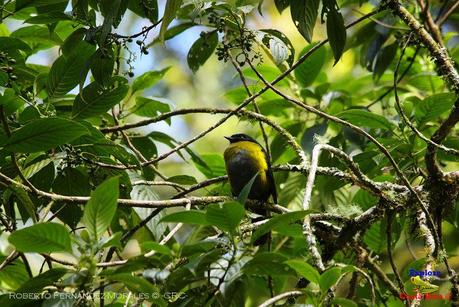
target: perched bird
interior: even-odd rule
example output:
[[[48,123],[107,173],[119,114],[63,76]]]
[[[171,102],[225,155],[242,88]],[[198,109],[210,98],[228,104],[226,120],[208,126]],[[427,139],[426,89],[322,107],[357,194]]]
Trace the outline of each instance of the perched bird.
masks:
[[[256,140],[245,134],[235,134],[229,137],[225,137],[230,143],[224,154],[224,158],[227,172],[233,196],[238,196],[247,183],[258,173],[249,193],[248,198],[253,200],[257,200],[261,202],[267,202],[271,195],[275,204],[277,201],[277,194],[273,175],[270,163],[265,150]],[[265,234],[254,242],[255,245],[263,245],[267,240],[270,234]],[[263,216],[267,215],[267,209],[258,209],[253,212]],[[252,219],[252,223],[261,220],[263,217]]]

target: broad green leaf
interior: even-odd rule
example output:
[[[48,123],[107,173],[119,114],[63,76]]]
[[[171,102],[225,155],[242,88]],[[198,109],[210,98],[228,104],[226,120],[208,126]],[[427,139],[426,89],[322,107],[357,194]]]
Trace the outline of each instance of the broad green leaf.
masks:
[[[115,62],[115,58],[113,50],[111,46],[104,48],[99,48],[94,54],[91,59],[90,69],[95,81],[102,85],[109,85],[113,71]]]
[[[11,36],[18,38],[27,43],[32,49],[31,53],[35,53],[40,50],[44,50],[62,44],[62,40],[56,31],[50,31],[46,26],[38,25],[31,25],[29,26],[22,27],[11,33]]]
[[[119,188],[118,190],[119,181],[118,177],[113,177],[100,184],[91,194],[90,199],[84,208],[84,212],[82,220],[83,224],[85,225],[88,232],[96,239],[103,235],[109,226],[115,214],[117,206],[117,200],[119,196]]]
[[[365,233],[363,242],[373,251],[377,253],[379,253],[386,249],[387,243],[387,237],[385,233],[385,227],[381,227],[381,222],[377,222],[372,225],[369,228]]]
[[[172,256],[172,252],[167,246],[159,244],[159,243],[151,241],[147,241],[149,242],[142,242],[141,244],[142,250],[146,251],[145,252],[153,250],[158,253],[166,255]]]
[[[234,202],[227,202],[222,205],[218,204],[214,204],[207,207],[206,216],[206,220],[212,225],[216,226],[224,231],[228,231],[232,233],[239,224],[245,214],[244,207],[240,203]]]
[[[346,110],[337,114],[338,117],[360,127],[365,127],[377,129],[390,130],[395,127],[386,117],[360,109],[349,109],[351,110]]]
[[[284,254],[272,252],[258,252],[251,260],[246,263],[242,269],[242,272],[247,275],[251,275],[280,276],[292,276],[295,272],[286,264],[287,258]]]
[[[334,285],[335,285],[341,275],[341,269],[337,267],[332,267],[326,271],[321,274],[319,282],[320,287],[323,293],[329,289]]]
[[[225,163],[223,158],[221,154],[204,154],[200,156],[201,160],[199,164],[197,160],[193,159],[193,161],[200,172],[206,176],[207,178],[211,178],[221,176],[226,174]]]
[[[194,210],[187,210],[185,211],[181,211],[172,213],[162,218],[161,221],[162,222],[183,223],[188,224],[205,225],[209,225],[209,223],[206,218],[206,214],[202,211]]]
[[[188,53],[187,60],[188,65],[193,72],[196,72],[208,59],[213,53],[218,43],[218,34],[216,30],[209,32],[202,32],[200,37],[194,42],[190,49]]]
[[[136,102],[134,107],[129,111],[137,115],[145,117],[155,117],[161,113],[170,112],[170,107],[168,103],[162,102],[163,98],[157,98],[153,99],[142,97],[136,97]]]
[[[11,185],[10,188],[14,193],[22,205],[26,210],[29,215],[32,219],[35,224],[37,221],[36,211],[36,207],[25,190],[20,187]]]
[[[259,174],[259,172],[257,172],[242,189],[238,196],[238,202],[243,205],[245,205],[245,203],[251,190],[253,184]]]
[[[51,12],[49,13],[41,14],[37,16],[34,16],[30,18],[25,20],[24,23],[33,24],[49,24],[54,23],[65,20],[72,20],[71,16],[68,15],[62,12]]]
[[[178,10],[179,10],[182,3],[182,0],[168,0],[166,3],[165,9],[159,35],[159,36],[162,42],[165,38],[165,34],[170,23],[173,21],[177,14]]]
[[[10,53],[14,51],[21,50],[26,52],[30,52],[31,48],[25,42],[20,39],[11,37],[2,37],[4,36],[0,37],[0,50],[5,52]]]
[[[19,97],[18,96],[13,89],[9,88],[8,88],[4,91],[3,96],[0,93],[0,105],[2,105],[6,116],[10,116],[24,105],[24,101]]]
[[[290,3],[290,7],[292,19],[295,25],[303,37],[311,44],[313,34],[313,30],[315,25],[318,14],[319,5],[320,1],[318,0],[302,1],[304,0],[291,0]]]
[[[378,197],[375,196],[371,194],[368,191],[361,189],[357,191],[352,200],[352,203],[358,204],[363,210],[365,210],[377,204],[379,200]]]
[[[275,227],[279,227],[283,225],[288,225],[295,222],[300,221],[307,215],[312,211],[307,210],[305,211],[298,211],[281,214],[273,217],[267,222],[261,225],[255,231],[252,236],[252,242],[253,242],[264,234],[268,232]]]
[[[143,74],[135,79],[132,86],[132,93],[143,90],[149,88],[162,79],[170,67],[165,67],[167,68],[157,71],[150,71]]]
[[[89,66],[90,57],[94,51],[94,46],[83,41],[79,43],[69,56],[62,55],[53,63],[48,76],[47,88],[49,97],[53,98],[62,96],[66,94],[80,83],[80,81],[85,79]]]
[[[379,80],[383,74],[393,61],[396,54],[399,46],[398,42],[394,42],[394,43],[384,47],[377,55],[376,61],[373,73],[373,76],[375,80]]]
[[[188,175],[177,175],[175,176],[174,176],[167,178],[167,182],[168,181],[183,185],[192,185],[197,183],[197,182],[196,178]]]
[[[454,94],[450,93],[441,93],[439,94],[435,94],[426,98],[422,102],[415,104],[415,117],[419,124],[423,124],[429,121],[437,120],[440,115],[451,109],[456,99]]]
[[[127,84],[127,80],[121,77],[114,77],[111,81],[112,86],[103,90],[97,82],[93,82],[83,89],[83,90],[75,99],[72,111],[72,118],[77,119],[82,119],[92,117],[103,114],[123,99],[126,95],[129,88]]]
[[[66,119],[54,117],[35,120],[28,123],[24,126],[14,131],[4,147],[11,151],[25,153],[29,153],[48,150],[56,147],[60,145],[66,144],[83,135],[88,133],[88,130],[82,125],[76,122]]]
[[[35,7],[39,12],[64,11],[68,3],[68,0],[42,0],[38,1],[30,0],[17,0],[15,6],[16,11],[18,11],[26,7]]]
[[[326,23],[327,27],[327,33],[330,45],[334,55],[335,65],[339,60],[344,50],[346,42],[346,31],[342,14],[334,8],[329,10]]]
[[[158,5],[157,0],[129,0],[127,5],[128,9],[132,11],[141,17],[147,18],[148,19],[152,22],[156,22],[158,19]]]
[[[119,249],[123,248],[121,243],[122,233],[119,231],[109,237],[105,238],[102,239],[100,243],[101,243],[101,248],[114,247],[121,248]]]
[[[24,264],[21,259],[16,259],[3,268],[0,272],[0,279],[2,282],[2,288],[7,289],[13,291],[19,288],[20,286],[25,284],[30,278],[28,274]],[[4,297],[8,295],[6,294],[4,295],[0,295],[0,302],[1,306],[9,306],[4,302],[10,297]],[[4,262],[7,256],[0,256],[0,261]]]
[[[325,47],[321,47],[313,53],[301,64],[297,67],[294,71],[295,76],[299,83],[304,87],[311,85],[320,73],[322,68],[325,63],[327,54]],[[314,43],[309,45],[302,50],[299,55],[300,57],[307,53],[317,43]]]
[[[275,0],[274,2],[277,9],[279,13],[283,13],[281,12],[286,9],[290,4],[290,1],[288,0]]]
[[[69,271],[65,268],[53,268],[41,274],[30,279],[19,288],[15,291],[18,293],[38,293],[42,291],[46,286],[51,286],[60,279]]]
[[[291,259],[284,262],[296,271],[296,272],[309,281],[316,284],[319,284],[320,276],[319,272],[316,269],[306,262],[306,260],[300,259]]]
[[[17,250],[23,252],[48,253],[66,251],[71,251],[70,237],[67,228],[60,224],[47,222],[49,223],[39,223],[32,226],[15,231],[8,238],[9,242],[14,245]]]
[[[107,276],[111,281],[115,281],[120,282],[126,286],[130,291],[137,293],[141,293],[144,295],[148,296],[149,300],[157,300],[159,299],[152,295],[160,292],[152,283],[141,277],[132,275],[131,273],[118,273],[116,274]]]

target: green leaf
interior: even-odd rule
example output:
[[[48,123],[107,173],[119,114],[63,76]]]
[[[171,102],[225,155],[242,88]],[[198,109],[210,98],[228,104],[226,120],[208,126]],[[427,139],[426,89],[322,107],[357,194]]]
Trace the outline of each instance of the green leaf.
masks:
[[[22,252],[48,253],[66,251],[71,251],[71,245],[69,233],[65,226],[55,223],[39,223],[32,226],[15,231],[8,238],[9,242],[14,245],[17,250]]]
[[[304,87],[311,85],[320,73],[322,68],[325,63],[327,53],[325,47],[321,47],[313,53],[301,64],[297,67],[294,71],[295,76],[299,83]],[[300,57],[307,53],[307,52],[318,43],[314,43],[309,45],[302,50],[299,55]]]
[[[397,50],[399,46],[398,42],[394,42],[394,43],[384,47],[380,52],[378,52],[374,69],[373,74],[373,76],[375,80],[379,80],[383,74],[392,62],[397,52]]]
[[[285,263],[287,264],[303,277],[307,279],[309,281],[316,284],[319,284],[320,275],[318,271],[304,260],[296,259],[290,259],[292,260],[287,260]]]
[[[171,67],[166,67],[166,68],[159,71],[150,71],[143,74],[135,79],[132,86],[132,93],[149,88],[162,79],[166,73],[170,68]]]
[[[4,91],[3,96],[0,93],[0,105],[2,105],[6,116],[10,116],[24,105],[24,101],[20,98],[18,96],[13,89],[9,88],[8,88]]]
[[[101,247],[103,248],[112,247],[122,248],[121,240],[122,236],[122,232],[118,231],[120,232],[117,232],[111,236],[103,239],[101,243],[102,243]]]
[[[10,188],[14,193],[20,202],[24,207],[29,215],[32,219],[34,223],[37,223],[36,208],[36,207],[25,190],[22,188],[18,186],[11,185]]]
[[[155,117],[161,113],[165,113],[170,111],[170,107],[168,103],[161,102],[162,98],[157,98],[153,99],[142,97],[136,97],[136,101],[135,106],[129,111],[139,116],[148,117]]]
[[[119,181],[118,177],[113,177],[100,184],[91,194],[90,199],[84,208],[84,212],[82,220],[88,231],[96,239],[104,234],[111,222],[115,214],[117,206],[117,200],[119,196],[119,188],[118,190]]]
[[[246,263],[242,269],[242,272],[246,275],[256,275],[283,276],[287,276],[291,277],[295,272],[285,263],[287,258],[284,254],[272,252],[258,252],[251,260]]]
[[[259,173],[259,170],[247,183],[243,188],[239,194],[238,197],[238,202],[243,205],[245,205],[245,203],[250,192],[253,184],[257,177]]]
[[[323,273],[320,277],[319,284],[322,291],[323,292],[327,291],[329,289],[336,283],[341,275],[341,269],[337,267],[332,267]]]
[[[107,276],[109,280],[121,282],[123,284],[131,291],[145,295],[151,300],[156,296],[152,295],[158,293],[158,289],[152,284],[145,279],[138,276],[135,276],[130,273],[118,273],[116,274]]]
[[[172,256],[172,252],[167,246],[159,244],[159,243],[151,241],[147,241],[149,242],[142,242],[141,244],[142,250],[146,252],[149,251],[153,250],[158,253],[166,255]]]
[[[167,0],[166,3],[165,9],[159,35],[159,36],[162,42],[165,38],[165,34],[170,23],[173,21],[177,14],[178,10],[179,10],[182,3],[182,0]]]
[[[439,93],[428,97],[419,103],[415,104],[415,117],[419,124],[423,124],[430,121],[437,120],[440,115],[451,109],[456,99],[454,94],[450,93]]]
[[[216,30],[209,32],[201,32],[201,36],[194,42],[190,49],[188,53],[187,60],[188,65],[193,72],[196,72],[199,68],[199,67],[203,65],[213,53],[218,43],[218,34]]]
[[[161,222],[182,223],[188,224],[203,225],[209,225],[209,223],[206,218],[206,214],[204,212],[196,210],[187,210],[185,211],[181,211],[172,213],[166,216],[161,219]]]
[[[209,223],[225,231],[232,233],[239,224],[245,214],[245,210],[242,205],[236,202],[227,202],[222,205],[218,204],[209,205],[206,212],[206,218]]]
[[[393,129],[395,127],[387,118],[380,115],[369,112],[365,110],[359,109],[349,109],[351,110],[346,110],[337,114],[338,117],[360,127],[365,127],[378,129],[389,130]]]
[[[281,12],[286,9],[290,4],[290,1],[288,0],[275,0],[275,5],[279,13],[283,13]]]
[[[23,153],[29,153],[41,151],[45,151],[60,145],[66,144],[83,135],[88,133],[88,131],[83,125],[67,119],[54,117],[50,118],[37,119],[28,123],[24,126],[14,131],[4,147],[11,151]]]
[[[158,4],[156,0],[129,0],[127,5],[128,9],[132,11],[138,15],[138,16],[143,17],[148,19],[152,22],[155,23],[158,19]]]
[[[46,11],[44,12],[59,11],[63,11],[66,7],[68,3],[68,0],[42,0],[38,1],[30,0],[17,0],[15,6],[15,10],[18,11],[26,7],[33,7],[37,8],[39,12]]]
[[[51,12],[49,13],[41,14],[37,16],[34,16],[30,18],[25,20],[24,23],[33,24],[49,24],[54,23],[65,20],[72,20],[72,18],[68,15],[64,13],[60,12]]]
[[[313,30],[315,25],[318,14],[318,10],[320,1],[318,0],[302,1],[304,0],[290,0],[290,7],[292,19],[295,25],[303,37],[311,44],[313,34]]]
[[[82,41],[77,46],[69,56],[62,55],[53,63],[48,76],[47,88],[49,97],[53,98],[62,96],[66,94],[80,83],[80,81],[85,79],[89,66],[89,60],[94,51],[94,46]]]
[[[94,54],[91,59],[90,69],[95,81],[102,85],[109,85],[113,71],[115,62],[115,58],[113,50],[111,46],[106,47],[108,48],[99,48]]]
[[[129,89],[127,84],[127,80],[121,77],[113,77],[111,81],[112,86],[103,90],[97,82],[93,82],[83,89],[83,90],[75,99],[72,111],[72,118],[77,119],[82,119],[92,117],[103,114],[123,99],[126,95]]]
[[[41,274],[30,279],[18,289],[17,288],[16,293],[38,293],[42,291],[44,287],[55,285],[53,284],[63,277],[68,271],[66,268],[53,268]]]
[[[386,249],[387,241],[387,237],[385,233],[385,227],[381,227],[381,222],[377,222],[372,225],[369,228],[365,233],[364,238],[364,242],[370,249],[376,253],[379,253]]]
[[[223,158],[221,154],[204,154],[200,156],[201,160],[193,159],[193,161],[198,170],[208,178],[218,177],[226,174],[225,163]]]
[[[174,176],[167,178],[167,182],[168,181],[183,185],[192,185],[197,183],[196,177],[195,179],[194,177],[187,175],[178,175]]]
[[[288,225],[297,221],[301,221],[305,216],[312,212],[307,210],[305,211],[298,211],[281,214],[273,217],[267,222],[261,225],[257,229],[253,234],[251,240],[253,242],[264,234],[268,232],[275,227],[279,227],[283,225]]]
[[[338,62],[341,57],[342,53],[343,53],[346,42],[346,31],[342,14],[334,8],[329,10],[326,23],[327,27],[327,33],[330,45],[333,52],[335,61],[334,64]]]

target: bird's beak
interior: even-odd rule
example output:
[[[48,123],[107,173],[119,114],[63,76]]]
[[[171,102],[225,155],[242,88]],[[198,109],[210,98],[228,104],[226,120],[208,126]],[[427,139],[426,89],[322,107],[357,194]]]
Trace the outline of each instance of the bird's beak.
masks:
[[[224,138],[231,142],[232,138],[229,136],[224,136]]]

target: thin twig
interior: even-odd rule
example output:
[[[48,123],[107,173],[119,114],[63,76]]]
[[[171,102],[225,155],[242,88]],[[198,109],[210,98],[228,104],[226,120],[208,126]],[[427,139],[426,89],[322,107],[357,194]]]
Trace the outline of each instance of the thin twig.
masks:
[[[267,300],[258,306],[259,307],[267,307],[272,305],[279,301],[283,300],[284,299],[296,297],[300,296],[305,295],[305,293],[301,291],[295,290],[293,291],[285,292],[275,296]]]
[[[440,26],[442,26],[453,12],[459,7],[459,1],[455,1],[447,11],[438,19],[437,24]]]

